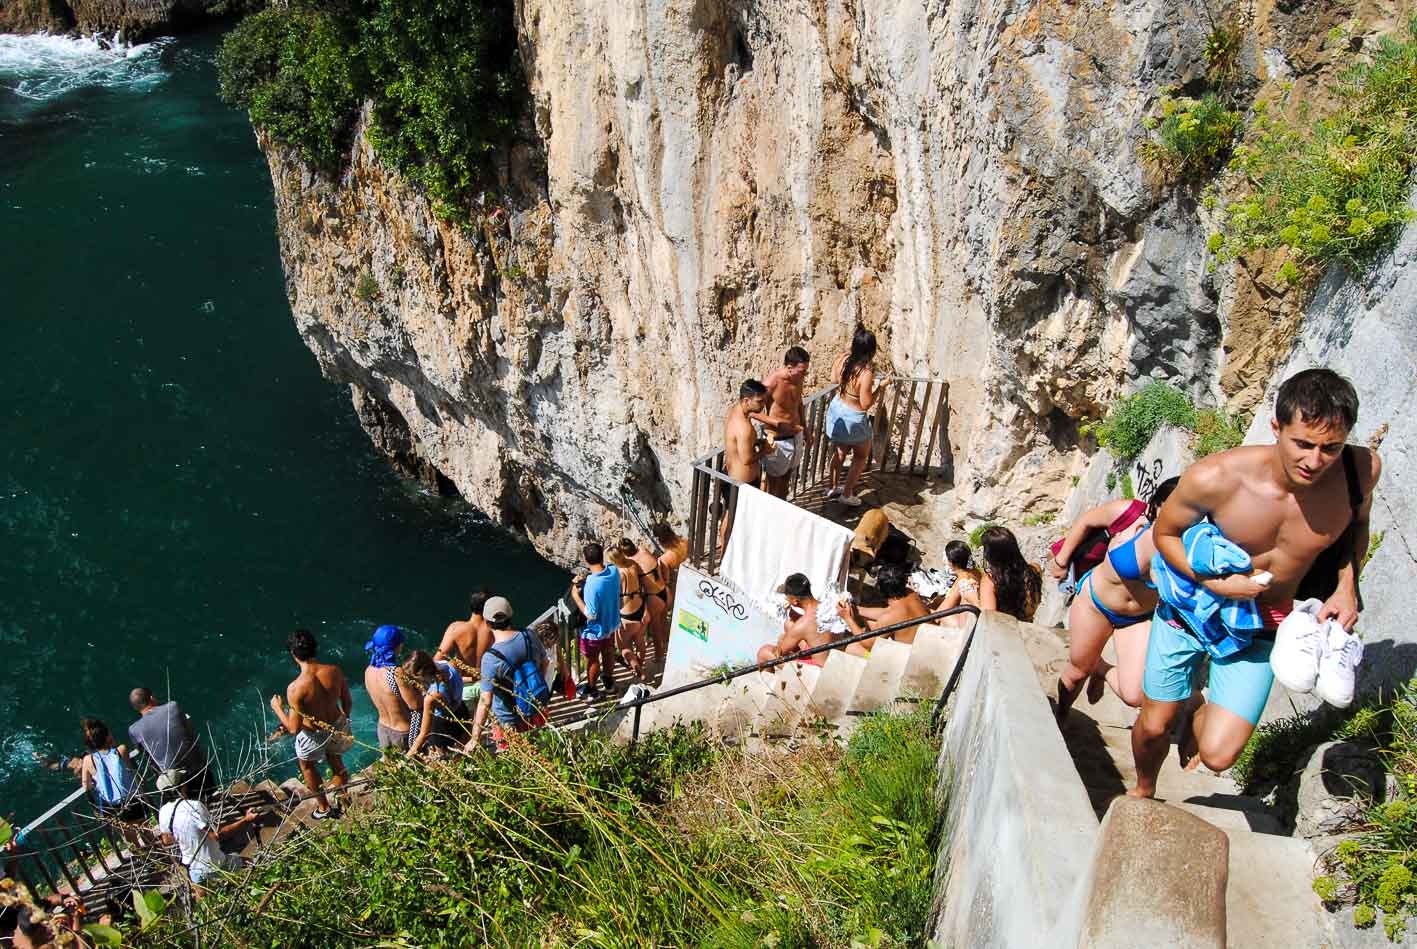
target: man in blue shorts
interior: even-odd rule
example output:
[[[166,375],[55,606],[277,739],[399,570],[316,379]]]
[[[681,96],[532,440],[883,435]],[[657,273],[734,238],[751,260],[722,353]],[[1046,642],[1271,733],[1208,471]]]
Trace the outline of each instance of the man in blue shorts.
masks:
[[[577,697],[592,702],[601,697],[595,683],[602,667],[608,675],[614,655],[614,635],[620,624],[621,589],[619,573],[614,567],[605,563],[603,545],[592,541],[583,547],[584,560],[591,573],[583,582],[572,585],[573,600],[588,620],[580,635],[579,647],[587,662],[587,679],[577,687]]]
[[[1181,715],[1179,754],[1183,768],[1194,768],[1198,760],[1217,773],[1231,766],[1244,747],[1264,709],[1273,680],[1269,659],[1278,623],[1292,611],[1298,588],[1322,553],[1341,542],[1342,555],[1335,559],[1336,585],[1317,616],[1351,629],[1358,619],[1357,559],[1367,549],[1369,509],[1381,466],[1374,451],[1345,444],[1357,417],[1358,397],[1350,383],[1329,369],[1310,369],[1287,380],[1278,391],[1272,428],[1276,444],[1244,446],[1205,458],[1188,469],[1159,513],[1154,529],[1157,552],[1170,568],[1224,599],[1254,600],[1264,626],[1242,650],[1210,661],[1208,702],[1192,690],[1192,677],[1207,649],[1173,606],[1163,601],[1152,621],[1143,683],[1144,705],[1131,734],[1138,781],[1130,796],[1152,797],[1173,723]],[[1207,518],[1228,540],[1249,554],[1253,571],[1206,578],[1194,574],[1182,537],[1188,529]]]

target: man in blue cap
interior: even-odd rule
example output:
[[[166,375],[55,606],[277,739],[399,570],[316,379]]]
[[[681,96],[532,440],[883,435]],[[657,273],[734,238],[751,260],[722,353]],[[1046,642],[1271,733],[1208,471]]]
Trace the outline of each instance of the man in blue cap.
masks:
[[[405,643],[403,631],[395,625],[383,625],[376,629],[371,640],[364,647],[369,656],[369,663],[363,676],[366,689],[378,715],[377,735],[380,748],[407,750],[411,725],[410,707],[401,690],[396,674],[399,663],[399,655]]]

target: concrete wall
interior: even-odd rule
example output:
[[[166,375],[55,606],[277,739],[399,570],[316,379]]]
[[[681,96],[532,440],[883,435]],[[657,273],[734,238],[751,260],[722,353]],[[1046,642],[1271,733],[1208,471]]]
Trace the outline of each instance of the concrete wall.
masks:
[[[956,947],[1072,945],[1076,938],[1076,890],[1088,873],[1098,822],[1059,733],[1014,619],[996,612],[981,615],[946,728],[939,763],[941,778],[949,787],[945,840],[936,877],[933,935],[939,946]]]

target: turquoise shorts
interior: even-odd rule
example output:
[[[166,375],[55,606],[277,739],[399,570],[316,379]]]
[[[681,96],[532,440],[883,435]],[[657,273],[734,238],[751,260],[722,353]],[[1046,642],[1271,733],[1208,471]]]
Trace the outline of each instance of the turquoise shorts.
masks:
[[[1143,683],[1145,695],[1156,702],[1180,702],[1190,697],[1194,673],[1202,658],[1209,655],[1197,637],[1177,619],[1170,607],[1163,603],[1158,605],[1151,624]],[[1208,700],[1236,714],[1253,724],[1257,724],[1268,698],[1274,680],[1269,660],[1274,643],[1272,639],[1256,639],[1244,650],[1224,658],[1210,657]]]

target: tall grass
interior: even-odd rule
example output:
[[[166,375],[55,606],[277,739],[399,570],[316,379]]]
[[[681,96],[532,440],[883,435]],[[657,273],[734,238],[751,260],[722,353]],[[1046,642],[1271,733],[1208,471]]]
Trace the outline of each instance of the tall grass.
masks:
[[[397,759],[381,763],[375,804],[326,833],[303,836],[202,902],[192,922],[171,916],[157,941],[190,945],[195,924],[205,941],[282,945],[308,940],[327,946],[382,944],[523,946],[776,946],[915,945],[922,940],[939,829],[934,770],[936,748],[924,713],[866,718],[844,751],[831,742],[814,743],[793,754],[754,756],[716,745],[695,728],[653,733],[633,748],[545,733],[502,754],[430,764]]]

